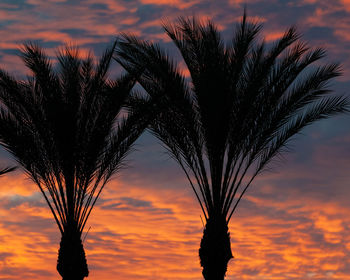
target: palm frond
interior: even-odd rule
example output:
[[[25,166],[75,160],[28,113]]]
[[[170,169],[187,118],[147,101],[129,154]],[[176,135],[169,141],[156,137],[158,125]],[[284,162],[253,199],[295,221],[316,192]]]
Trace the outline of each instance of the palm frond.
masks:
[[[16,166],[7,166],[9,167],[4,167],[0,168],[0,176],[1,176],[8,173],[15,171],[18,167]]]
[[[322,48],[311,49],[303,42],[295,27],[289,28],[280,39],[268,48],[264,41],[258,42],[257,37],[262,27],[259,23],[249,22],[245,13],[242,20],[236,28],[232,42],[226,45],[214,24],[210,21],[203,23],[194,18],[180,17],[175,24],[165,23],[163,28],[179,50],[191,75],[191,86],[187,81],[168,54],[156,44],[141,40],[131,35],[123,34],[117,42],[116,59],[129,73],[138,73],[138,81],[149,95],[146,99],[158,98],[156,104],[162,109],[150,128],[153,134],[160,139],[173,158],[178,162],[184,171],[199,202],[205,217],[222,213],[229,220],[245,192],[253,180],[275,156],[282,152],[292,137],[305,127],[318,120],[330,117],[335,114],[347,112],[349,104],[348,98],[330,97],[329,81],[341,74],[341,70],[338,64],[328,64],[316,67],[312,65],[326,55]],[[133,102],[142,103],[142,97]]]
[[[82,59],[79,48],[68,46],[57,51],[58,67],[54,71],[52,63],[43,49],[33,43],[26,43],[22,49],[21,56],[27,66],[32,72],[32,76],[26,81],[19,81],[0,69],[0,99],[3,105],[0,111],[0,142],[14,157],[38,186],[50,208],[61,232],[73,223],[82,233],[88,217],[100,194],[109,179],[121,166],[132,145],[147,125],[150,116],[146,117],[145,110],[128,114],[127,104],[130,92],[135,83],[135,76],[127,74],[115,80],[108,79],[108,70],[111,63],[114,45],[105,52],[97,65],[94,65],[92,55]],[[3,170],[10,172],[11,168]]]

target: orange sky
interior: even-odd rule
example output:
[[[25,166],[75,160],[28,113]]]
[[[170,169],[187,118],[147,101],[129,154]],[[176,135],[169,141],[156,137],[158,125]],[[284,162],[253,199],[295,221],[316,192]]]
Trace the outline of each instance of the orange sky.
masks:
[[[338,170],[336,175],[329,168],[330,155],[326,153],[310,159],[315,165],[306,171],[306,165],[294,166],[298,156],[288,155],[288,164],[280,164],[278,172],[264,174],[252,188],[230,223],[232,247],[235,259],[230,262],[227,279],[350,279],[348,258],[350,249],[349,229],[350,225],[350,211],[345,194],[350,192],[343,187],[344,181],[349,183],[350,175],[344,170]],[[129,169],[109,183],[89,220],[86,230],[91,227],[84,243],[86,250],[90,272],[89,279],[119,279],[165,279],[169,280],[202,279],[197,253],[202,230],[199,208],[179,169],[161,152],[153,150],[156,146],[146,139],[137,145],[144,150],[135,153]],[[0,179],[0,206],[0,279],[59,279],[55,269],[59,239],[58,230],[43,200],[33,184],[19,172]],[[328,179],[332,173],[336,177],[332,191],[316,184]],[[159,164],[160,176],[152,169]],[[344,165],[349,167],[350,159],[345,159]],[[325,173],[313,181],[316,174]],[[305,186],[298,185],[298,181],[304,182]],[[151,157],[158,156],[157,161]],[[140,162],[134,161],[140,157]]]
[[[292,153],[273,166],[272,172],[265,173],[257,179],[238,208],[230,223],[232,248],[235,258],[230,262],[226,280],[287,280],[308,279],[313,280],[350,279],[350,134],[349,115],[319,123],[309,128],[292,143]],[[123,30],[161,43],[177,56],[172,45],[162,32],[160,26],[161,19],[167,18],[171,20],[180,15],[196,15],[202,18],[212,18],[219,26],[225,37],[229,38],[233,26],[240,16],[245,2],[250,16],[263,22],[266,41],[271,42],[280,36],[287,26],[295,23],[311,46],[322,46],[328,49],[327,61],[341,61],[344,66],[344,75],[333,84],[333,88],[339,93],[347,93],[350,88],[350,1],[342,0],[266,0],[228,1],[176,0],[172,1],[154,0],[139,0],[125,1],[103,0],[70,1],[60,0],[6,0],[0,2],[0,66],[8,71],[19,76],[27,73],[17,56],[18,43],[35,39],[53,55],[55,48],[67,42],[74,42],[86,52],[91,50],[98,55]],[[138,141],[137,150],[130,159],[130,169],[124,170],[107,185],[88,222],[86,230],[90,229],[84,242],[91,280],[197,280],[202,279],[198,255],[198,250],[203,228],[200,209],[183,174],[154,139],[147,134]],[[36,186],[20,171],[0,178],[0,280],[47,280],[60,279],[56,269],[57,254],[60,238],[58,229]],[[10,155],[1,150],[0,161],[3,165],[9,162]],[[119,69],[115,64],[111,72],[115,74]]]

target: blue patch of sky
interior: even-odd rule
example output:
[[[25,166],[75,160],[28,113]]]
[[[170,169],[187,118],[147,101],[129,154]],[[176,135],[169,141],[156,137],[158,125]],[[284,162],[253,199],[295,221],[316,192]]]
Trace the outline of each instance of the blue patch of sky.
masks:
[[[348,128],[349,119],[349,115],[343,114],[328,119],[319,121],[312,125],[308,130],[311,134],[312,132],[317,133],[319,134],[317,141],[327,142],[332,139],[337,138],[341,138],[345,136],[346,135],[350,135],[350,131]]]
[[[49,14],[43,13],[39,13],[37,14],[40,19],[44,21],[52,21],[54,18],[55,17]]]
[[[94,3],[94,4],[89,5],[89,8],[92,10],[108,10],[108,6],[105,4],[98,3]]]
[[[332,84],[332,89],[338,93],[339,94],[345,95],[350,97],[350,91],[349,93],[350,85],[350,81],[342,82],[337,81],[336,83],[335,81],[333,86]],[[350,79],[349,73],[347,76],[349,77],[344,76],[349,79]]]
[[[88,34],[87,30],[78,28],[70,28],[68,29],[60,29],[61,32],[71,34],[69,35],[76,36],[81,36],[85,35],[84,36],[88,35]]]
[[[63,44],[62,43],[61,41],[49,41],[37,40],[32,41],[37,44],[41,47],[45,49],[48,48],[55,48]]]
[[[180,167],[163,146],[160,141],[156,139],[153,135],[146,131],[140,137],[137,141],[134,147],[134,151],[127,157],[126,162],[127,168],[120,173],[122,179],[129,181],[136,176],[136,179],[141,177],[144,182],[150,182],[153,186],[155,183],[153,181],[156,175],[157,179],[157,184],[162,184],[166,185],[166,188],[174,188],[178,187],[178,181],[186,180],[183,172]],[[183,187],[187,188],[187,182]]]
[[[338,10],[332,13],[330,17],[329,15],[330,18],[332,15],[332,18],[338,19],[338,20],[342,18],[345,18],[343,19],[348,20],[349,16],[348,11],[345,9],[341,9],[343,10]]]
[[[271,4],[270,2],[266,2],[262,2],[252,5],[247,5],[248,16],[258,16],[269,19],[263,24],[269,26],[273,25],[276,26],[280,26],[281,28],[285,28],[291,25],[298,25],[299,21],[303,19],[308,16],[312,15],[317,6],[311,5],[301,8],[297,6],[293,5],[289,5],[284,2],[286,1],[280,1],[276,3]]]
[[[346,132],[346,124],[348,121],[348,116],[333,116],[332,118],[318,121],[307,127],[302,130],[299,134],[294,136],[288,145],[290,148],[293,155],[293,161],[298,164],[312,164],[313,158],[312,158],[315,147],[322,145],[326,145],[335,138],[339,137],[343,137]]]
[[[12,7],[7,8],[3,8],[1,9],[10,10],[19,10],[33,7],[34,5],[27,3],[27,0],[1,0],[0,3],[3,4],[9,4],[14,7],[12,9]]]
[[[111,36],[106,36],[109,38],[108,41],[103,42],[99,42],[99,40],[95,40],[97,41],[93,43],[84,44],[86,45],[83,46],[89,49],[98,57],[100,57],[106,49],[107,48],[112,47],[115,37]],[[96,36],[96,38],[101,38],[101,36]]]
[[[140,19],[140,23],[156,19],[155,16],[160,17],[158,16],[163,14],[161,10],[162,10],[159,6],[151,5],[143,5],[138,7],[136,13],[135,13]]]
[[[0,148],[0,160],[2,163],[4,159],[6,162],[6,164],[10,165],[16,165],[16,163],[12,156],[10,155],[8,151],[6,151],[1,145]],[[5,164],[1,164],[0,167],[4,167],[5,165]],[[2,65],[1,68],[2,69],[4,69]]]
[[[1,49],[1,52],[4,54],[14,55],[18,55],[19,54],[19,50],[17,49]]]
[[[110,19],[111,15],[107,11],[99,10],[97,11],[93,11],[94,15],[94,18],[98,19],[99,21],[103,21],[103,19]]]
[[[5,27],[10,26],[17,21],[13,20],[7,20],[1,21],[1,18],[0,21],[0,27],[1,29]]]
[[[325,43],[331,41],[332,41],[335,39],[333,33],[333,29],[329,27],[312,27],[304,31],[303,38],[312,39],[317,39],[324,40]]]
[[[143,32],[149,34],[159,34],[157,33],[162,32],[162,27],[160,26],[150,26],[152,27],[148,27],[144,29],[143,28]]]

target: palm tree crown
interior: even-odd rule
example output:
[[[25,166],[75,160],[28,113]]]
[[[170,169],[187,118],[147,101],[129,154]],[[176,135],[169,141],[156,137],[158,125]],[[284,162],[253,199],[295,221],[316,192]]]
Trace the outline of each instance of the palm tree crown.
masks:
[[[256,23],[249,22],[245,13],[242,20],[237,26],[233,38],[229,43],[225,43],[215,25],[210,21],[202,23],[195,19],[179,18],[176,24],[165,24],[163,28],[179,50],[190,74],[190,80],[184,75],[175,62],[159,45],[140,40],[131,35],[123,34],[117,43],[116,59],[131,73],[144,71],[138,80],[151,98],[159,98],[158,104],[164,110],[152,124],[150,129],[162,142],[183,169],[197,198],[207,223],[201,245],[200,255],[204,278],[219,280],[224,278],[228,260],[232,257],[227,225],[242,197],[253,180],[267,165],[270,161],[283,151],[291,137],[313,122],[347,110],[348,101],[344,97],[326,95],[331,92],[328,87],[329,80],[340,75],[340,67],[337,63],[318,66],[314,63],[326,55],[322,48],[311,49],[304,43],[300,41],[300,36],[294,27],[289,28],[281,38],[270,47],[263,41],[259,43],[258,36],[262,26]],[[135,106],[145,103],[146,99],[135,102]]]
[[[16,159],[30,177],[39,187],[55,219],[62,236],[57,268],[63,279],[82,279],[89,274],[81,241],[81,236],[92,209],[105,185],[115,171],[119,169],[124,158],[130,150],[131,146],[146,126],[139,112],[128,113],[123,109],[129,97],[130,91],[134,84],[134,79],[129,75],[113,80],[107,78],[114,47],[106,50],[96,66],[93,61],[93,57],[81,58],[78,48],[68,46],[57,52],[57,70],[43,50],[35,44],[29,43],[23,46],[20,56],[32,74],[26,81],[17,80],[1,69],[0,74],[0,97],[2,104],[0,111],[0,142]]]

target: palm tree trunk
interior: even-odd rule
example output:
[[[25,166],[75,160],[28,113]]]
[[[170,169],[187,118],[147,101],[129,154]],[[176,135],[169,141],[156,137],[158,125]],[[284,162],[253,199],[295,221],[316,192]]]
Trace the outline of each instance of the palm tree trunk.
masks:
[[[206,280],[224,280],[225,275],[227,270],[227,265],[230,259],[233,258],[230,241],[230,235],[228,231],[227,223],[225,217],[221,216],[214,217],[210,217],[208,220],[203,232],[203,237],[200,244],[199,254],[201,266],[203,267],[202,273],[205,279]]]
[[[59,253],[58,252],[57,270],[64,280],[82,280],[87,277],[89,273],[84,249],[81,238],[81,235],[78,230],[66,229],[64,233],[61,238]]]

